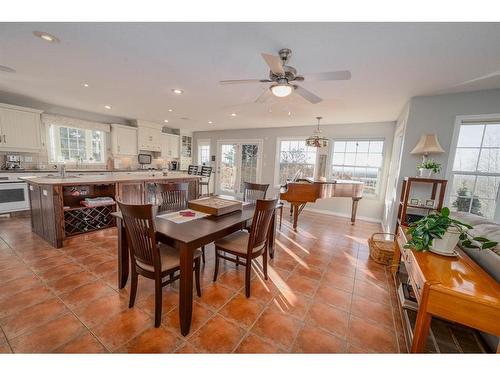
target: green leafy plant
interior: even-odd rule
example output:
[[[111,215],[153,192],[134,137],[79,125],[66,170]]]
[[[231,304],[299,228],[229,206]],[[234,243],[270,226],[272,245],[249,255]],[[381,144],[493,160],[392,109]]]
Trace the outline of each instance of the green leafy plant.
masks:
[[[460,234],[461,245],[465,247],[483,249],[491,248],[497,245],[497,242],[491,241],[483,237],[474,237],[467,231],[473,228],[472,226],[461,222],[450,217],[450,209],[444,206],[439,213],[430,214],[416,222],[409,224],[408,234],[412,237],[405,246],[405,248],[411,248],[417,251],[427,251],[435,238],[441,239],[449,228],[455,228]]]
[[[430,159],[423,161],[421,164],[417,165],[417,170],[420,169],[430,169],[435,173],[439,173],[441,170],[441,164],[431,159]]]

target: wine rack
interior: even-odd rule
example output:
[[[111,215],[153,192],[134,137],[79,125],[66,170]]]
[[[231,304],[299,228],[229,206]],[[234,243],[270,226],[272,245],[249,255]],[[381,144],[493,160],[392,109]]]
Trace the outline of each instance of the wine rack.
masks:
[[[66,209],[64,211],[64,227],[66,236],[71,236],[88,232],[114,226],[115,222],[114,217],[110,214],[115,211],[115,204],[107,206],[89,207],[78,207]]]

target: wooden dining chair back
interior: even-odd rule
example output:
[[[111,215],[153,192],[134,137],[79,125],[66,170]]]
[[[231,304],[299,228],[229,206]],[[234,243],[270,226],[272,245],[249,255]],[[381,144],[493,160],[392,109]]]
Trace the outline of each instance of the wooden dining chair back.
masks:
[[[162,287],[180,279],[180,256],[178,250],[169,246],[159,243],[156,237],[153,206],[152,204],[137,205],[132,205],[117,201],[123,219],[130,254],[131,270],[131,283],[129,309],[134,306],[137,290],[138,274],[155,281],[155,327],[159,327],[161,323],[162,301]],[[200,262],[201,252],[198,248],[193,255],[193,269],[195,273],[195,279],[197,294],[201,297],[200,272]]]
[[[188,205],[189,189],[189,183],[160,183],[156,185],[157,187],[157,191],[160,197],[159,211],[177,211],[181,210],[186,209]]]
[[[260,184],[248,182],[244,182],[243,185],[244,190],[243,191],[243,201],[248,202],[255,203],[259,199],[265,199],[267,191],[269,187],[269,184]]]
[[[188,168],[188,174],[191,175],[197,175],[198,173],[198,168],[200,168],[196,165],[189,165]]]
[[[265,279],[267,279],[267,251],[269,243],[269,237],[271,230],[271,224],[277,200],[257,200],[251,227],[249,232],[242,231],[238,231],[220,240],[215,241],[215,258],[214,283],[217,279],[220,258],[234,262],[238,265],[242,264],[245,268],[245,295],[250,298],[250,282],[252,266],[252,260],[262,255],[263,259],[262,266]],[[245,258],[245,261],[240,260]]]
[[[277,200],[259,200],[256,201],[256,206],[249,235],[247,250],[247,257],[252,255],[252,250],[266,247],[269,237],[270,226],[277,202]]]
[[[131,260],[135,263],[138,261],[143,264],[148,265],[156,269],[160,267],[160,258],[157,245],[153,214],[152,204],[139,205],[125,204],[119,201],[118,203],[125,225],[127,238],[130,248]]]

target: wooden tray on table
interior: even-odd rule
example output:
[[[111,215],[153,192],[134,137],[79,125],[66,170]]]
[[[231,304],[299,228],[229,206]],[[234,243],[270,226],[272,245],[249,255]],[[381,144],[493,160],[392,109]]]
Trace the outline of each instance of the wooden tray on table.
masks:
[[[188,202],[188,207],[193,210],[199,211],[205,213],[215,216],[219,216],[230,213],[235,211],[242,210],[243,205],[241,201],[225,199],[217,197],[206,197],[201,199],[192,200]]]

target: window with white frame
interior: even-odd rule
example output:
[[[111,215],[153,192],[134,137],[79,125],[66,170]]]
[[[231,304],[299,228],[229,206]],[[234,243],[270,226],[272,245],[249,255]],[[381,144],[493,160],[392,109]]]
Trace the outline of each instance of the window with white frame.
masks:
[[[105,163],[106,158],[105,151],[105,132],[100,130],[77,128],[51,124],[49,133],[51,161],[56,163],[63,162],[90,163]]]
[[[209,165],[210,163],[210,141],[205,141],[199,140],[198,143],[198,164],[201,165]]]
[[[384,141],[380,139],[366,140],[358,139],[360,140],[335,140],[332,142],[331,175],[333,179],[345,179],[361,181],[365,182],[364,195],[373,196],[378,195],[380,188],[380,181],[383,163],[383,159]]]
[[[277,184],[284,184],[287,180],[295,177],[296,175],[301,178],[312,178],[314,174],[314,170],[316,162],[316,148],[307,146],[304,139],[278,139],[278,152],[279,172],[277,178]]]
[[[466,212],[492,219],[500,220],[499,194],[500,184],[500,121],[496,123],[460,123],[459,133],[452,166],[451,186],[449,204],[450,208],[455,211]]]

